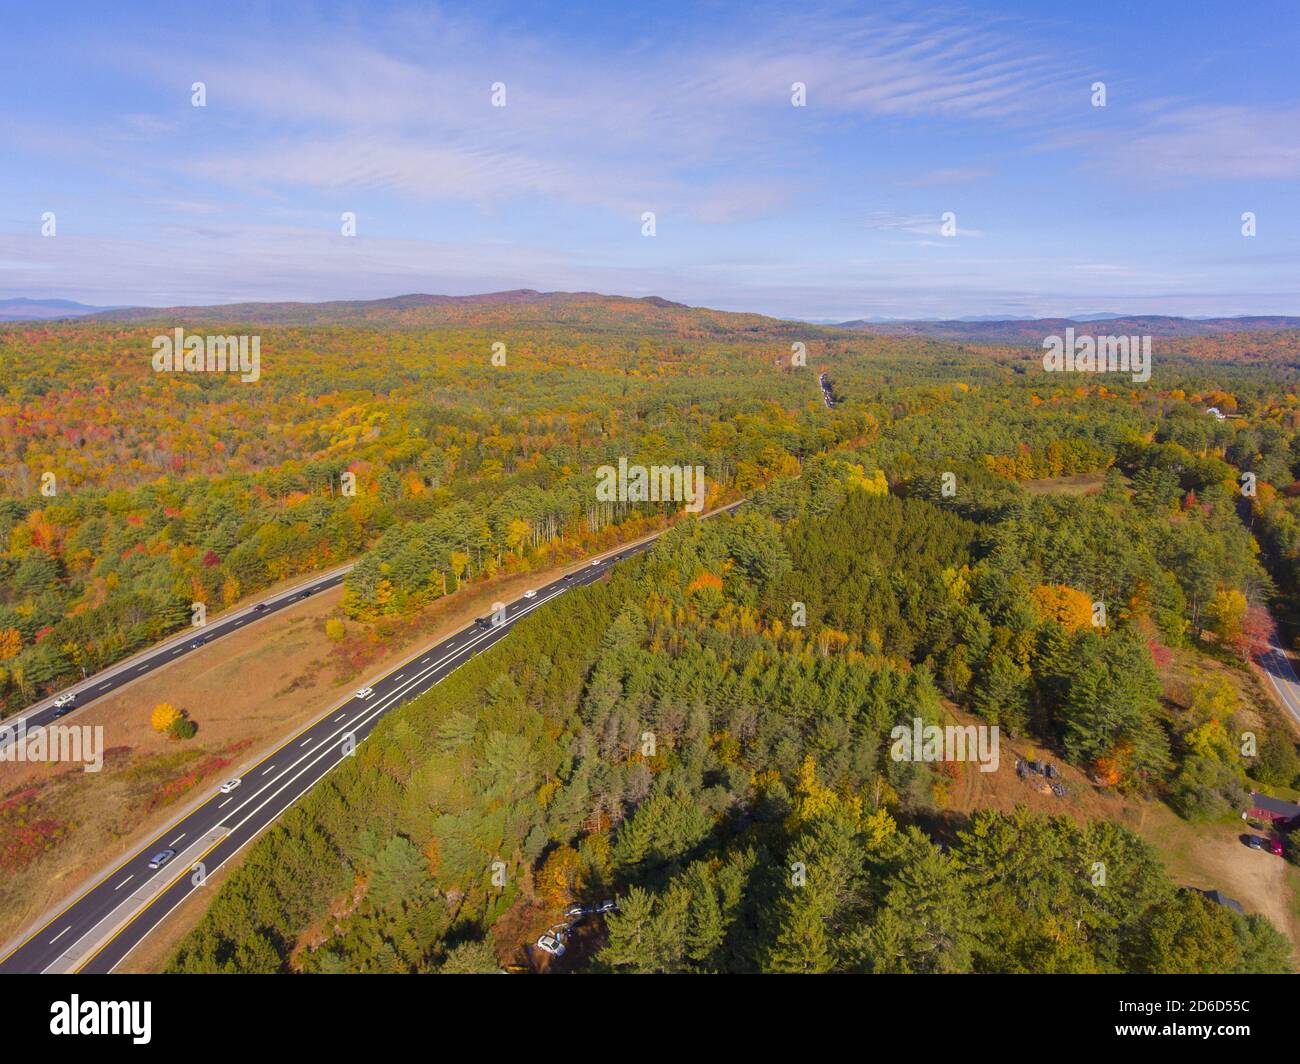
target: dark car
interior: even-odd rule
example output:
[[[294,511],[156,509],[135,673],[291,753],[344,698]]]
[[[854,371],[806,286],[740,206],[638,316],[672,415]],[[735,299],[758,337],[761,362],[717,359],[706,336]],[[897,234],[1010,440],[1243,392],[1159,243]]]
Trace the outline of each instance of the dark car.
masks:
[[[1266,837],[1254,835],[1244,835],[1240,838],[1249,848],[1266,852],[1276,856],[1283,856],[1284,850],[1282,840],[1275,836]]]
[[[254,606],[254,612],[261,612],[266,611],[269,607],[267,603],[259,603]]]
[[[474,623],[477,628],[485,630],[491,628],[491,621],[487,618],[477,618]]]

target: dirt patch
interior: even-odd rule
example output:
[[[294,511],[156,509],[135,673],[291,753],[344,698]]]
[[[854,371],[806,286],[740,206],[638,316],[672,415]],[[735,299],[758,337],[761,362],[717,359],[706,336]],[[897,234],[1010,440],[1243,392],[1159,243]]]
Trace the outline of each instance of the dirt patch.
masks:
[[[1105,481],[1106,472],[1095,472],[1067,476],[1020,481],[1020,485],[1027,491],[1037,494],[1086,495],[1099,493]]]
[[[1240,902],[1246,911],[1262,913],[1293,942],[1293,960],[1300,959],[1300,952],[1294,948],[1297,938],[1295,911],[1296,869],[1280,857],[1248,848],[1240,840],[1241,834],[1262,834],[1245,828],[1244,822],[1200,824],[1188,824],[1162,805],[1149,816],[1149,831],[1143,834],[1161,853],[1168,868],[1178,882],[1203,889],[1216,888]]]

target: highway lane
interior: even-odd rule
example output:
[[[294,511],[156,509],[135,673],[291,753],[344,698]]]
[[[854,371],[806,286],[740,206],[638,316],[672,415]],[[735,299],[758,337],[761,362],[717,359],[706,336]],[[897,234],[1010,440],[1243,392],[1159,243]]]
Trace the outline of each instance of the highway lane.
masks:
[[[209,877],[252,840],[355,748],[387,712],[431,688],[471,657],[503,638],[515,622],[569,589],[599,579],[618,560],[651,548],[654,538],[605,556],[537,590],[536,599],[520,598],[507,605],[501,624],[484,629],[472,624],[396,667],[390,674],[371,683],[373,695],[365,699],[355,696],[336,706],[246,771],[238,788],[230,795],[218,793],[156,836],[0,961],[0,973],[73,969],[97,973],[110,972],[160,921],[196,889],[190,856],[150,871],[149,858],[165,848],[177,849],[178,856],[214,830],[227,831],[205,852],[193,856],[202,861],[204,874]],[[88,953],[105,921],[136,891],[152,884],[159,892],[88,959],[72,964],[67,958]],[[743,503],[724,508],[731,513]]]
[[[78,711],[124,686],[222,637],[286,608],[290,605],[339,585],[352,567],[352,563],[289,589],[283,590],[203,626],[186,629],[145,652],[110,667],[12,717],[0,721],[0,729],[11,729],[10,734],[16,734],[20,720],[29,729],[67,719]],[[55,698],[70,692],[76,695],[75,703],[61,711],[53,705]]]

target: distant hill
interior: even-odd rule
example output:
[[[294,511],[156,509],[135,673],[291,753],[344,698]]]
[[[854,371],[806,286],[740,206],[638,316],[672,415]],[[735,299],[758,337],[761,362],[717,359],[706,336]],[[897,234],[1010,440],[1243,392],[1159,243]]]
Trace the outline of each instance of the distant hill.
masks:
[[[124,308],[94,315],[93,319],[174,324],[193,322],[280,325],[322,325],[353,324],[421,327],[442,326],[519,328],[532,326],[577,327],[587,331],[648,334],[781,336],[807,333],[811,326],[758,315],[691,307],[654,296],[637,298],[585,292],[540,292],[527,289],[467,296],[413,294],[383,299],[359,301],[250,303],[162,308]]]
[[[687,305],[654,296],[632,297],[586,292],[544,292],[521,289],[463,296],[412,294],[380,299],[315,302],[251,302],[200,306],[95,308],[67,300],[0,299],[0,321],[47,320],[72,318],[127,322],[155,322],[169,328],[180,324],[318,326],[335,325],[520,329],[545,327],[627,335],[723,336],[737,339],[830,338],[847,330],[886,337],[916,337],[966,342],[1039,346],[1044,338],[1072,327],[1079,333],[1195,337],[1300,329],[1300,317],[1275,316],[1196,318],[1156,315],[1081,314],[1072,318],[996,318],[974,316],[951,320],[867,318],[838,323],[787,320],[754,313],[724,311]]]
[[[1276,331],[1300,328],[1300,317],[1262,316],[1223,318],[1189,318],[1155,315],[1135,316],[1088,315],[1080,318],[920,321],[881,322],[864,319],[840,323],[839,327],[878,335],[897,336],[916,336],[928,338],[991,343],[1040,345],[1045,336],[1063,334],[1065,329],[1073,327],[1077,333],[1112,335],[1149,335],[1155,337],[1182,337],[1217,336],[1232,333]]]
[[[112,309],[82,304],[74,301],[62,299],[49,299],[37,300],[25,298],[0,299],[0,321],[48,320],[75,317],[82,317]]]

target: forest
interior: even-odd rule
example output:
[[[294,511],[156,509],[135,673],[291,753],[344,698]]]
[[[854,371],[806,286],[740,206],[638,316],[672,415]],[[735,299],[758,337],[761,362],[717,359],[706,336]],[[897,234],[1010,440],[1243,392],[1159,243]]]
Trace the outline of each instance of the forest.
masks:
[[[362,557],[348,587],[350,612],[361,619],[407,609],[475,578],[551,564],[636,535],[662,516],[658,506],[596,503],[593,471],[619,456],[705,466],[712,500],[740,495],[808,455],[860,436],[867,428],[859,413],[814,418],[815,385],[781,371],[755,377],[752,365],[790,348],[774,338],[767,350],[688,339],[652,354],[645,337],[570,334],[554,327],[517,333],[308,327],[264,330],[262,379],[253,387],[215,375],[152,374],[146,357],[155,327],[79,323],[0,327],[0,716],[7,715],[189,624],[193,603],[204,603],[209,616],[285,579]],[[495,342],[505,344],[506,365],[491,362]],[[702,361],[710,371],[702,382],[691,374]]]
[[[1030,731],[1094,773],[1099,785],[1164,797],[1189,820],[1223,813],[1261,781],[1294,782],[1295,741],[1282,730],[1264,740],[1271,752],[1245,767],[1230,740],[1231,712],[1223,690],[1207,684],[1181,717],[1162,706],[1156,663],[1164,646],[1186,642],[1194,625],[1196,585],[1183,587],[1168,526],[1195,520],[1217,586],[1257,595],[1268,579],[1244,548],[1246,531],[1174,499],[1162,511],[1115,485],[1090,499],[978,497],[958,507],[926,498],[923,478],[883,489],[851,452],[809,460],[798,477],[777,478],[738,516],[675,527],[642,562],[560,602],[385,723],[363,752],[258,844],[172,960],[172,971],[497,971],[512,927],[574,903],[619,898],[600,941],[577,965],[604,971],[1143,972],[1289,970],[1290,945],[1263,916],[1236,914],[1173,882],[1147,842],[1106,821],[981,810],[957,827],[936,818],[954,766],[891,760],[888,733],[899,720],[944,721],[954,700],[1014,734]],[[1099,631],[1081,585],[1122,603]],[[1117,570],[1102,563],[1118,543],[1134,556]],[[791,604],[805,606],[806,624],[792,624]],[[498,862],[508,869],[502,888],[490,876]]]
[[[409,614],[470,582],[571,561],[652,530],[667,529],[650,552],[520,623],[505,640],[384,720],[367,743],[252,846],[170,962],[171,971],[496,971],[525,963],[529,941],[570,906],[617,899],[617,909],[590,920],[564,965],[588,971],[1125,972],[1291,970],[1294,946],[1266,917],[1217,906],[1168,869],[1150,841],[1106,818],[950,806],[972,764],[894,760],[888,736],[897,724],[976,722],[1056,753],[1098,792],[1167,808],[1188,825],[1230,822],[1255,788],[1292,796],[1300,769],[1294,733],[1280,715],[1258,718],[1223,675],[1243,677],[1270,639],[1296,636],[1300,553],[1300,379],[1288,335],[1158,337],[1151,380],[1047,374],[1030,348],[851,332],[635,301],[634,308],[576,300],[549,318],[534,306],[399,308],[396,322],[279,319],[262,330],[260,381],[147,373],[153,323],[92,321],[0,326],[0,708],[6,715],[188,623],[193,601],[220,610],[286,578],[355,559],[341,607],[359,625]],[[746,498],[738,514],[694,520],[663,504],[597,502],[595,469],[616,460],[704,466],[711,507]],[[1205,665],[1171,697],[1172,660]],[[835,406],[822,404],[818,373],[833,379]]]

